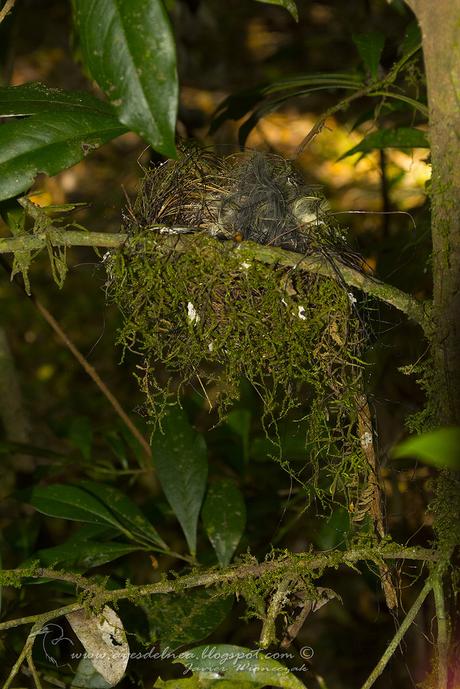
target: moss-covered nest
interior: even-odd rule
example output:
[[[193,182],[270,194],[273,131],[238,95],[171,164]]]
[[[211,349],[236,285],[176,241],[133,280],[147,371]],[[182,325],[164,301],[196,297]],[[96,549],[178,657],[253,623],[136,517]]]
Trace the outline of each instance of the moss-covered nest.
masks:
[[[223,158],[195,149],[182,154],[180,158],[147,171],[136,203],[125,211],[124,228],[129,237],[121,249],[107,259],[108,291],[121,310],[124,319],[118,342],[139,356],[136,374],[146,398],[146,411],[156,423],[166,408],[190,384],[200,391],[206,404],[217,408],[221,417],[238,397],[242,376],[252,384],[263,404],[263,422],[267,432],[276,437],[276,421],[297,407],[297,418],[305,418],[306,441],[314,456],[340,460],[344,482],[350,479],[352,466],[362,462],[356,428],[356,404],[361,370],[360,357],[364,334],[355,298],[339,279],[334,280],[301,270],[301,266],[283,267],[263,264],[245,250],[247,240],[286,248],[310,255],[320,255],[336,266],[338,260],[357,263],[340,230],[332,222],[319,190],[306,187],[289,163],[279,157],[262,154],[239,154]]]

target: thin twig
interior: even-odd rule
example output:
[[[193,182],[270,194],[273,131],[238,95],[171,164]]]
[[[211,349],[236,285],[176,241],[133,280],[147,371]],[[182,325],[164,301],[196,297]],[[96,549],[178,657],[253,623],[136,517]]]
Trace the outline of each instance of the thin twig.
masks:
[[[322,256],[305,256],[276,247],[246,241],[239,244],[236,250],[240,253],[243,262],[246,258],[256,260],[271,265],[294,267],[299,270],[318,274],[335,280],[340,279],[348,285],[354,287],[395,307],[417,323],[427,332],[429,331],[428,305],[391,285],[384,283],[356,269],[341,263],[338,259],[334,260],[334,266]],[[127,239],[127,235],[119,233],[113,234],[97,232],[54,230],[46,233],[10,238],[0,238],[0,254],[37,250],[46,246],[48,240],[54,246],[85,246],[119,248]],[[168,228],[172,235],[155,233],[156,240],[166,244],[172,251],[183,252],[189,250],[191,242],[196,241],[196,236],[179,233],[187,228]],[[164,226],[155,225],[151,230],[160,229]]]
[[[424,601],[432,589],[433,585],[432,579],[428,578],[423,587],[419,595],[404,619],[395,635],[386,649],[384,653],[374,669],[360,689],[370,689],[381,674],[398,647],[405,634],[414,620]]]
[[[311,142],[323,129],[328,119],[338,112],[339,112],[345,109],[355,100],[363,97],[369,95],[370,91],[372,90],[370,86],[366,86],[366,87],[351,94],[334,105],[327,110],[318,118],[313,126],[297,148],[295,155],[296,158],[300,156]]]
[[[21,652],[13,666],[8,677],[2,687],[2,689],[8,689],[11,683],[18,673],[24,660],[29,659],[37,633],[42,628],[42,624],[39,620],[33,626],[27,637],[26,641]],[[36,689],[41,689],[39,682]],[[29,668],[32,669],[29,662]]]
[[[70,339],[53,316],[39,300],[31,295],[31,299],[38,310],[50,326],[63,342],[86,372],[91,378],[111,405],[117,414],[123,421],[132,434],[139,442],[143,448],[147,456],[151,458],[151,449],[149,444],[126,413],[114,395],[107,386],[94,368],[77,348]]]
[[[32,648],[28,651],[27,657],[27,661],[33,678],[36,686],[36,689],[42,689],[42,685],[37,671],[35,665],[33,661],[32,652]]]
[[[0,24],[1,24],[9,13],[13,8],[15,4],[16,0],[6,0],[5,4],[3,7],[0,11]]]
[[[104,382],[94,368],[87,360],[74,344],[47,308],[43,305],[39,299],[32,294],[27,294],[28,298],[73,355],[82,367],[94,382],[133,435],[136,438],[143,448],[147,457],[151,459],[151,449],[149,444],[142,434],[129,417],[121,406],[117,399]],[[10,268],[1,258],[0,261],[7,272],[10,272]],[[24,293],[25,291],[21,282],[15,279],[15,282]]]

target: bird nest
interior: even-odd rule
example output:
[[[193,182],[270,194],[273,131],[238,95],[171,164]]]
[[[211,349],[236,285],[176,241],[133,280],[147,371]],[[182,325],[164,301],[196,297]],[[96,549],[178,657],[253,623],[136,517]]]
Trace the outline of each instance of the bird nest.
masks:
[[[146,399],[146,412],[157,423],[167,407],[190,386],[199,392],[208,406],[217,409],[221,419],[239,396],[241,379],[247,379],[261,398],[263,424],[269,436],[276,439],[277,421],[297,409],[297,416],[306,419],[306,443],[315,457],[340,458],[345,483],[360,453],[356,429],[356,399],[361,369],[360,354],[365,336],[356,298],[340,280],[340,263],[358,265],[358,259],[349,248],[341,230],[334,224],[319,189],[306,186],[291,164],[280,157],[258,153],[245,153],[222,157],[195,148],[183,151],[180,157],[146,171],[137,200],[124,212],[123,225],[128,237],[123,246],[107,258],[108,293],[121,309],[123,320],[118,341],[139,358],[136,375]],[[256,244],[284,248],[301,254],[289,267],[259,262]],[[317,256],[334,268],[335,279],[302,270],[299,262],[304,255]]]

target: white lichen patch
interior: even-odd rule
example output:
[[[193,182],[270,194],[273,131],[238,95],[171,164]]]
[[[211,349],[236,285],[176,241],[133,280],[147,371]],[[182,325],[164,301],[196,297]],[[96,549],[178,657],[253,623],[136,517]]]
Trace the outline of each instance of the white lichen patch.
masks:
[[[353,304],[357,303],[357,300],[355,296],[350,292],[348,292],[348,297],[351,304]]]
[[[188,302],[187,307],[187,317],[190,323],[195,324],[193,323],[197,323],[200,321],[200,317],[196,310],[194,306],[191,302]]]
[[[372,446],[373,439],[372,436],[371,432],[367,431],[361,436],[361,443],[363,448],[368,448]]]

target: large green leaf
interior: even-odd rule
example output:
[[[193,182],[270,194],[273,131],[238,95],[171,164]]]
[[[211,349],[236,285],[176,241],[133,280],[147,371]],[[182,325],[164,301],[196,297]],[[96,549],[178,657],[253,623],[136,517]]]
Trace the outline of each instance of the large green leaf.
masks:
[[[75,111],[63,109],[62,111],[48,112],[43,111],[29,117],[5,123],[0,128],[0,200],[10,198],[30,188],[37,174],[41,172],[52,175],[77,163],[91,151],[107,141],[123,134],[126,130],[113,115],[101,112],[81,110]]]
[[[140,548],[135,546],[119,543],[111,543],[90,541],[79,543],[71,539],[67,543],[54,547],[40,550],[34,554],[32,559],[38,559],[43,566],[60,565],[65,565],[68,567],[78,567],[79,569],[86,570],[112,561],[127,554],[134,552]]]
[[[204,437],[191,426],[184,412],[178,407],[173,407],[162,423],[163,431],[157,428],[152,440],[152,449],[153,459],[160,482],[167,498],[183,529],[190,551],[194,556],[196,552],[197,524],[204,495],[207,476],[207,452]]]
[[[298,679],[282,664],[264,654],[257,649],[253,650],[248,648],[230,645],[214,645],[194,648],[180,654],[174,662],[180,662],[189,670],[205,679],[219,678],[225,680],[241,683],[247,682],[261,686],[270,685],[287,689],[305,689],[303,683]]]
[[[364,64],[369,71],[369,72],[373,80],[377,79],[378,73],[378,67],[385,42],[385,36],[380,32],[367,32],[369,33],[353,34],[352,39],[356,46],[360,56]]]
[[[183,645],[198,642],[206,638],[210,634],[222,623],[229,613],[233,603],[233,597],[220,597],[213,595],[213,592],[203,589],[197,589],[177,594],[153,595],[149,602],[142,605],[148,617],[151,636],[151,642],[160,641],[161,649],[169,648],[174,650]]]
[[[244,500],[240,491],[233,481],[224,479],[210,486],[203,506],[202,515],[204,527],[216,553],[219,563],[223,566],[228,565],[244,531],[246,519],[246,512]]]
[[[340,160],[357,153],[367,154],[375,149],[396,148],[402,149],[405,148],[429,148],[429,143],[424,132],[416,128],[403,127],[394,129],[385,129],[374,132],[368,135],[358,144],[343,154],[340,158]]]
[[[297,23],[299,20],[298,11],[295,0],[256,0],[267,4],[271,4],[283,7],[290,13]]]
[[[139,508],[123,493],[119,490],[106,484],[89,481],[80,481],[78,485],[101,502],[130,533],[133,539],[140,543],[151,543],[166,550],[167,546],[151,523],[146,518]]]
[[[120,121],[146,139],[154,149],[168,156],[175,156],[175,126],[177,110],[178,91],[174,40],[168,16],[161,0],[131,0],[123,2],[119,0],[74,0],[75,16],[80,38],[81,51],[86,65],[92,76],[102,89],[118,113]]]
[[[456,427],[448,427],[409,438],[400,444],[393,450],[392,455],[394,459],[409,458],[415,458],[425,463],[440,469],[444,468],[452,470],[460,470],[460,428]]]
[[[104,506],[100,500],[81,488],[70,485],[55,484],[46,486],[35,486],[27,494],[28,501],[40,512],[49,516],[84,522],[100,524],[108,524],[120,530],[125,531],[117,518]]]
[[[0,117],[21,116],[33,115],[41,113],[67,112],[87,114],[99,113],[114,118],[115,114],[111,105],[87,92],[62,90],[62,89],[49,88],[45,85],[37,82],[32,82],[19,86],[0,88]]]

